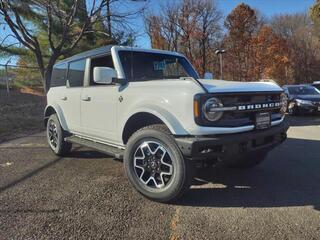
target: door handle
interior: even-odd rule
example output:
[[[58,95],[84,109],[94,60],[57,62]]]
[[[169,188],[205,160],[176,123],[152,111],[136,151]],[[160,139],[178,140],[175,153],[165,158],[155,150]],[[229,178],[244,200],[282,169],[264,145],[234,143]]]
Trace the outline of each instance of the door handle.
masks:
[[[64,96],[60,98],[62,99],[60,100],[66,101],[68,99],[66,98],[68,97]]]
[[[82,97],[82,100],[85,101],[90,101],[91,99],[91,97],[87,96],[86,97]]]

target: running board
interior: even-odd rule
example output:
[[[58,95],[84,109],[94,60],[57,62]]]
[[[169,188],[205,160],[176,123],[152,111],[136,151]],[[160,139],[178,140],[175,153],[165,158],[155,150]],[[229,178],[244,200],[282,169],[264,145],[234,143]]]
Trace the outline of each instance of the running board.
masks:
[[[119,148],[104,144],[82,138],[75,136],[65,137],[65,141],[72,143],[78,144],[84,146],[94,149],[98,151],[109,155],[112,156],[117,159],[123,159],[124,150]]]

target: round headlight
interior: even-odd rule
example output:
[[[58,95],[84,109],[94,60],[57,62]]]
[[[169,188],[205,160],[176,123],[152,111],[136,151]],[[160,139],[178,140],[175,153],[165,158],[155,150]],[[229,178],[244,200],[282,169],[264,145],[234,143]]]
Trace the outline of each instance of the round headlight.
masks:
[[[287,109],[288,99],[286,94],[285,93],[281,93],[280,98],[280,108],[281,106],[280,111],[280,113],[284,115],[286,113]]]
[[[212,121],[216,121],[220,119],[222,117],[223,113],[222,111],[219,111],[219,108],[223,107],[223,105],[219,99],[215,98],[211,98],[207,100],[203,106],[203,110],[204,116],[205,116],[207,120]]]

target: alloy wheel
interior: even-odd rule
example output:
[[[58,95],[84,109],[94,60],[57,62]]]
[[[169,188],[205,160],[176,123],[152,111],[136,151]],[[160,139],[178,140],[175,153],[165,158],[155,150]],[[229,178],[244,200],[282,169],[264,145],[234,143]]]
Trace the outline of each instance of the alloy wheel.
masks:
[[[58,134],[57,127],[54,121],[52,120],[50,120],[48,124],[48,139],[50,144],[53,149],[57,148],[58,144]]]
[[[164,146],[160,143],[156,141],[145,141],[139,145],[134,154],[134,168],[136,175],[139,179],[145,186],[157,189],[161,189],[165,188],[169,184],[172,177],[174,171],[170,154]]]

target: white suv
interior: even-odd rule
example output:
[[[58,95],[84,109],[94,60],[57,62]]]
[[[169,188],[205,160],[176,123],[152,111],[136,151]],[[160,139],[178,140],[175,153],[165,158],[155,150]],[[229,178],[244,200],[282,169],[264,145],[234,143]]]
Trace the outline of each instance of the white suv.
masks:
[[[129,47],[107,46],[76,55],[57,63],[54,67],[50,87],[48,93],[44,119],[47,130],[48,143],[56,155],[63,155],[69,152],[73,143],[90,147],[118,158],[123,158],[126,173],[130,181],[139,192],[151,199],[163,202],[170,201],[179,197],[189,188],[192,178],[192,171],[196,162],[204,165],[220,163],[234,167],[251,167],[262,161],[270,150],[286,139],[287,126],[284,122],[284,114],[286,110],[286,98],[280,87],[272,83],[253,82],[249,83],[217,80],[208,80],[200,79],[190,62],[181,54],[167,51],[138,49]]]

